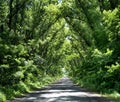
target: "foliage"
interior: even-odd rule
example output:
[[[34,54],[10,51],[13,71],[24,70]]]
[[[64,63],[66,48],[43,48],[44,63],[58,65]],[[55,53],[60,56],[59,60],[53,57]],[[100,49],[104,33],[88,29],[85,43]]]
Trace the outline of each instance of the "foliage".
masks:
[[[120,63],[119,56],[120,58],[119,50],[120,48],[119,43],[119,30],[120,32],[119,25],[119,19],[120,21],[119,12],[120,8],[119,5],[115,1],[113,5],[111,0],[109,1],[105,0],[105,2],[99,0],[99,2],[95,1],[91,1],[83,0],[85,1],[75,0],[77,1],[71,3],[71,9],[68,5],[70,11],[67,11],[68,15],[67,14],[66,20],[69,25],[69,29],[72,33],[72,39],[70,39],[71,46],[72,44],[70,55],[68,52],[67,55],[68,57],[66,58],[67,66],[69,66],[65,69],[68,70],[68,74],[78,83],[83,86],[89,87],[90,88],[96,91],[109,92],[107,93],[113,92],[115,91],[120,92],[119,87],[120,89],[119,76],[120,67]],[[68,14],[72,12],[74,16],[72,16],[72,17]],[[69,57],[72,55],[79,55],[76,57]],[[76,15],[77,12],[78,15]],[[107,2],[106,4],[104,3]]]
[[[59,38],[55,36],[59,33],[59,36],[61,36],[63,31],[60,30],[65,27],[64,26],[64,21],[61,17],[60,5],[58,5],[58,1],[56,0],[33,0],[17,0],[19,1],[13,0],[1,0],[0,3],[0,78],[1,76],[0,82],[1,88],[7,98],[13,98],[13,97],[22,93],[27,92],[32,88],[34,88],[41,85],[42,84],[46,84],[52,81],[51,77],[56,76],[61,76],[62,72],[61,67],[57,67],[57,63],[61,63],[60,61],[60,57],[62,53],[57,54],[54,48],[55,47],[60,46],[64,43],[59,43]],[[56,42],[58,43],[54,44],[53,40],[55,40],[57,38]],[[4,98],[2,94],[0,94],[0,98]],[[50,42],[52,42],[53,43],[51,46]],[[61,41],[64,36],[64,34],[61,39]],[[54,66],[54,62],[56,63]],[[56,28],[57,25],[57,30]]]
[[[0,93],[0,100],[1,102],[5,102],[6,98],[4,94],[1,92]]]
[[[44,81],[50,79],[47,76],[51,77],[60,76],[62,75],[62,68],[65,68],[67,70],[67,74],[79,83],[84,86],[86,86],[95,90],[109,93],[115,91],[120,93],[120,80],[119,76],[120,68],[120,9],[120,0],[64,0],[60,1],[56,0],[8,0],[1,0],[0,3],[0,78],[0,85],[6,87],[11,87],[8,89],[8,93],[15,88],[21,92],[25,92],[30,89],[26,87],[26,83],[34,87],[34,85],[29,83],[38,83],[38,79]],[[45,76],[49,79],[46,79],[42,80]],[[7,95],[7,90],[2,90],[5,91]],[[13,96],[18,93],[16,92]]]

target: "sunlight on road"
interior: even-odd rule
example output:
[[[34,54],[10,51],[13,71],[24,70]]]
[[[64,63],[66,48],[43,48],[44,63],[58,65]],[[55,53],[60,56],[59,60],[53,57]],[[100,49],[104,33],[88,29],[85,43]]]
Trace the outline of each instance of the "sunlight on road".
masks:
[[[69,79],[70,78],[65,77],[52,84],[44,88],[34,92],[30,94],[26,95],[26,97],[20,98],[15,99],[17,100],[9,101],[10,102],[113,102],[111,101],[110,101],[104,98],[97,94],[90,92],[85,89],[78,86],[73,83],[74,82]]]

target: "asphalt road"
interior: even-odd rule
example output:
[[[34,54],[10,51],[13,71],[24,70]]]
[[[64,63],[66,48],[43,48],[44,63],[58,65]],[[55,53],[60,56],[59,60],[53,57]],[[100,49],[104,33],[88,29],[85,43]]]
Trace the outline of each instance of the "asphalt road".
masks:
[[[86,89],[80,87],[74,84],[69,78],[65,77],[48,86],[38,90],[25,95],[22,97],[16,98],[15,100],[7,101],[8,102],[114,102],[109,100],[105,98],[104,98],[97,94],[93,92],[91,92]]]

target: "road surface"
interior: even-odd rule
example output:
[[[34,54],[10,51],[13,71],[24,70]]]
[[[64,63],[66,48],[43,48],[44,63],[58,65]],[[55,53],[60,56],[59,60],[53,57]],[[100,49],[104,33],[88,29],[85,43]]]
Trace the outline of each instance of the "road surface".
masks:
[[[8,102],[114,102],[109,100],[105,98],[104,98],[99,95],[89,91],[74,84],[69,78],[65,77],[63,78],[62,78],[54,83],[48,86],[38,90],[25,95],[22,97],[16,98],[15,100],[7,101]]]

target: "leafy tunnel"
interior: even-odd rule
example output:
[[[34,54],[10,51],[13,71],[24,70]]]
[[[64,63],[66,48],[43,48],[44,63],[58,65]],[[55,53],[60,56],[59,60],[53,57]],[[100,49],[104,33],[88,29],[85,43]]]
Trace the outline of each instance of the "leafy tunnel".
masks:
[[[7,95],[11,98],[9,94],[12,90],[17,90],[16,92],[21,89],[20,93],[27,91],[26,86],[33,87],[38,84],[48,83],[48,81],[54,80],[64,75],[64,74],[72,78],[75,82],[80,84],[81,86],[85,86],[97,91],[107,92],[111,92],[115,91],[120,92],[120,0],[0,0],[0,79],[0,95],[6,94]]]

